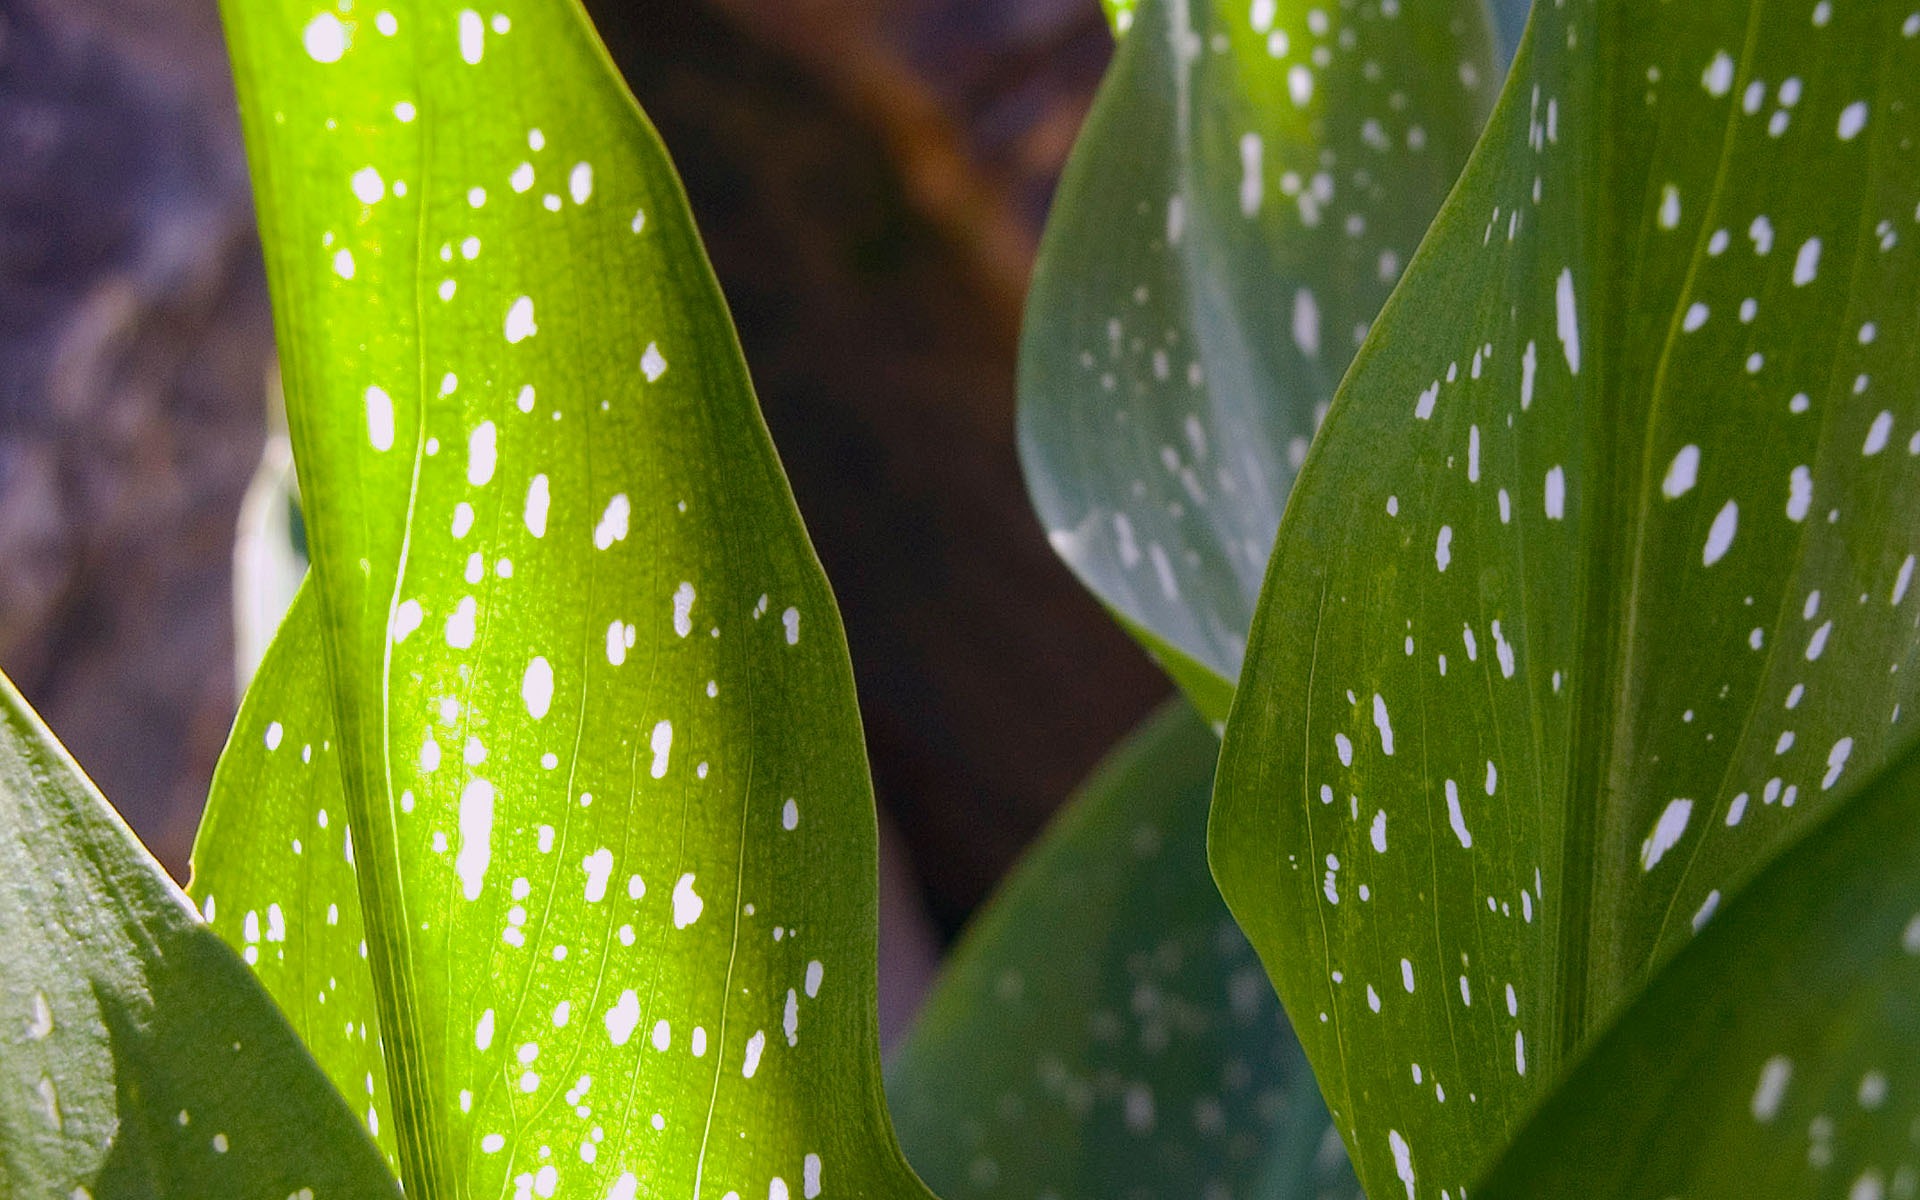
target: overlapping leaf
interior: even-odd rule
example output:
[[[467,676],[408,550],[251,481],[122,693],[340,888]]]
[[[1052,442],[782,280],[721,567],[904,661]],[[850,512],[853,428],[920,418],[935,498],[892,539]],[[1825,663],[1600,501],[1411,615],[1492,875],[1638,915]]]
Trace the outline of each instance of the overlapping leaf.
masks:
[[[324,6],[305,0],[240,0],[226,7],[268,257],[315,581],[262,670],[224,763],[196,883],[222,935],[246,949],[398,1161],[408,1194],[548,1197],[922,1195],[892,1142],[879,1085],[874,1007],[875,833],[849,668],[836,612],[758,415],[732,330],[670,165],[572,0]]]
[[[1354,366],[1289,504],[1226,741],[1211,839],[1216,877],[1272,972],[1374,1194],[1456,1195],[1573,1051],[1730,897],[1912,725],[1920,537],[1919,169],[1920,17],[1888,5],[1569,3],[1537,9],[1507,90],[1470,167]]]
[[[368,1131],[396,1168],[399,1162],[395,1102],[382,1056],[382,1029],[361,908],[350,822],[342,788],[317,597],[310,582],[303,587],[255,673],[217,771],[193,853],[194,876],[189,888],[211,927],[236,949],[266,987],[309,1050],[357,1111]]]
[[[1033,502],[1059,553],[1213,717],[1225,715],[1263,573],[1287,491],[1335,386],[1465,160],[1497,85],[1486,12],[1479,0],[1320,5],[1285,0],[1149,0],[1138,7],[1061,184],[1035,276],[1020,359],[1020,449]]]
[[[938,1192],[955,1197],[1053,1196],[1073,1200],[1135,1195],[1319,1200],[1360,1194],[1302,1053],[1247,943],[1221,903],[1205,865],[1205,816],[1219,741],[1201,718],[1183,703],[1154,717],[1110,758],[1000,892],[950,960],[916,1027],[889,1070],[889,1097],[909,1159]]]
[[[1679,1195],[1705,1200],[1906,1200],[1920,1193],[1920,753],[1909,754],[1760,876],[1662,973],[1524,1130],[1478,1197],[1501,1200],[1577,1195],[1600,1200],[1658,1200]]]
[[[235,955],[200,924],[190,906],[6,680],[0,681],[0,969],[0,1195],[78,1200],[119,1198],[374,1197],[396,1195],[392,1176],[334,1089]]]

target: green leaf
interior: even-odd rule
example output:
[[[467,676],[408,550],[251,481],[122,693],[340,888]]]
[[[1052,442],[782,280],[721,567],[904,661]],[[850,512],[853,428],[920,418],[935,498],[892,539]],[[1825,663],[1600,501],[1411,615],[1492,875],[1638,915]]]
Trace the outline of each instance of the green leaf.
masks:
[[[196,887],[217,906],[216,930],[245,947],[250,911],[265,921],[256,965],[294,1011],[349,1094],[369,1098],[412,1198],[498,1193],[537,1197],[924,1195],[894,1147],[880,1087],[875,1012],[876,831],[849,666],[838,617],[759,416],[729,320],[669,161],[572,0],[528,0],[479,10],[425,0],[338,10],[295,0],[236,0],[225,7],[269,266],[313,569],[313,587],[262,669],[224,763]],[[287,940],[268,937],[278,903]],[[349,922],[356,898],[365,957]]]
[[[1472,1194],[1490,1200],[1575,1195],[1601,1200],[1686,1196],[1709,1200],[1798,1200],[1817,1197],[1910,1200],[1920,1188],[1920,865],[1920,753],[1910,752],[1756,879],[1654,982],[1525,1128],[1488,1183]]]
[[[199,923],[196,913],[5,678],[0,681],[0,947],[0,1194],[24,1198],[237,1197],[353,1198],[395,1195],[394,1181],[338,1095],[234,954]]]
[[[1905,146],[1920,133],[1920,24],[1884,5],[1571,3],[1538,8],[1501,103],[1467,172],[1353,367],[1288,505],[1224,749],[1210,849],[1223,894],[1270,968],[1372,1193],[1459,1194],[1549,1081],[1666,958],[1912,725],[1920,593],[1911,587],[1920,534],[1920,344],[1912,298],[1920,288],[1919,172]]]
[[[1225,716],[1281,508],[1315,428],[1353,354],[1464,163],[1497,85],[1486,12],[1479,0],[1349,6],[1270,0],[1148,0],[1122,43],[1061,183],[1036,269],[1020,359],[1019,445],[1032,499],[1057,551],[1211,717]]]
[[[1300,1049],[1252,953],[1218,896],[1204,862],[1206,811],[1219,742],[1193,709],[1179,703],[1163,709],[1106,761],[970,929],[889,1070],[889,1098],[909,1159],[937,1191],[956,1197],[1052,1195],[1063,1200],[1095,1200],[1136,1194],[1191,1197],[1248,1196],[1276,1200],[1359,1197],[1359,1190]]]
[[[213,780],[208,806],[196,839],[189,892],[201,905],[209,925],[242,955],[320,1065],[359,1112],[362,1122],[396,1169],[400,1166],[394,1099],[381,1051],[384,1040],[358,889],[352,833],[343,797],[317,596],[310,581],[302,587],[256,672]]]

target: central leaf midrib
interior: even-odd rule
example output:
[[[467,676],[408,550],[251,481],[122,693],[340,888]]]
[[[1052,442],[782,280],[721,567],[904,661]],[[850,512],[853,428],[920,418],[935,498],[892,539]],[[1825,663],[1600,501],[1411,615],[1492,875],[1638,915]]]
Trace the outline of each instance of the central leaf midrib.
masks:
[[[1619,800],[1630,795],[1636,762],[1624,737],[1639,690],[1635,649],[1650,508],[1643,502],[1656,459],[1655,418],[1666,393],[1667,369],[1681,318],[1675,301],[1643,410],[1611,381],[1619,355],[1594,354],[1596,403],[1586,404],[1585,443],[1595,455],[1588,496],[1590,528],[1600,532],[1586,538],[1584,628],[1579,639],[1582,684],[1576,691],[1574,747],[1568,764],[1567,819],[1562,845],[1565,894],[1560,919],[1559,1058],[1571,1060],[1625,999],[1651,963],[1622,970],[1617,921],[1625,858],[1612,852],[1632,844]],[[1599,264],[1611,263],[1633,237],[1617,237],[1611,214],[1644,211],[1643,187],[1617,186],[1621,155],[1612,131],[1626,127],[1639,100],[1637,89],[1609,87],[1609,59],[1597,56],[1599,65],[1588,78],[1597,130],[1591,228],[1592,312],[1602,348],[1627,344],[1626,318],[1635,308],[1644,256],[1636,253],[1627,302],[1614,305]],[[1706,211],[1717,210],[1738,125],[1738,109],[1729,107]],[[1762,3],[1751,4],[1737,72],[1742,76],[1756,49]],[[1704,248],[1696,237],[1685,278],[1691,283]],[[1622,34],[1595,32],[1601,46],[1620,45]],[[1599,21],[1620,12],[1602,2],[1594,7]]]
[[[420,1200],[440,1200],[459,1191],[451,1172],[446,1123],[441,1119],[432,1061],[425,1051],[398,839],[393,813],[391,701],[392,639],[389,634],[407,572],[420,493],[426,426],[429,369],[424,345],[427,314],[422,289],[429,265],[427,231],[434,177],[432,166],[433,97],[418,41],[413,42],[414,71],[426,119],[419,122],[419,173],[412,282],[416,375],[415,386],[416,424],[401,545],[377,635],[380,643],[378,784],[383,806],[375,806],[372,769],[342,770],[351,830],[358,828],[368,845],[361,855],[367,866],[357,872],[382,1030],[381,1053],[396,1111],[396,1141],[405,1193]],[[343,738],[342,766],[359,756],[359,739]],[[351,699],[336,692],[336,702]]]

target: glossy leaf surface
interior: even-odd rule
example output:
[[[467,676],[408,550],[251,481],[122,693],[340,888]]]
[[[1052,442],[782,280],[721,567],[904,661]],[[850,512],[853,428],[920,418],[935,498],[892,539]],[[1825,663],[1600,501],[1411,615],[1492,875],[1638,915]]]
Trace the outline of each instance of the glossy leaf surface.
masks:
[[[1700,1200],[1904,1200],[1920,1194],[1920,754],[1911,753],[1767,870],[1680,954],[1528,1125],[1478,1197],[1490,1200],[1576,1195],[1602,1200],[1660,1200],[1677,1194]]]
[[[1315,428],[1353,354],[1464,163],[1497,86],[1486,13],[1478,0],[1344,6],[1261,0],[1151,0],[1137,8],[1060,186],[1032,286],[1021,352],[1019,442],[1030,494],[1058,552],[1211,716],[1224,717],[1282,506]]]
[[[1253,954],[1219,898],[1205,864],[1205,823],[1218,740],[1197,713],[1182,704],[1164,709],[1111,756],[1005,885],[950,959],[915,1028],[889,1069],[889,1098],[908,1158],[937,1191],[950,1198],[1052,1195],[1064,1200],[1101,1200],[1117,1196],[1230,1196],[1279,1200],[1358,1199],[1359,1189],[1302,1053]]]
[[[478,9],[425,1],[335,9],[294,0],[238,0],[226,7],[273,290],[314,582],[261,671],[224,763],[195,888],[216,907],[215,929],[255,957],[350,1095],[371,1105],[412,1197],[923,1195],[894,1147],[879,1085],[874,989],[875,829],[850,672],[838,618],[758,414],[730,323],[669,161],[572,0],[526,0]]]
[[[1912,298],[1920,288],[1920,173],[1909,147],[1920,126],[1920,18],[1886,5],[1569,3],[1538,8],[1507,90],[1470,167],[1354,366],[1289,504],[1224,751],[1210,850],[1226,898],[1268,963],[1373,1194],[1459,1195],[1547,1082],[1665,959],[1910,727],[1920,594],[1911,587],[1920,535],[1920,341]]]
[[[192,908],[13,688],[0,676],[0,946],[0,1195],[71,1200],[130,1198],[371,1197],[396,1195],[394,1180],[334,1088],[233,953],[199,923]]]

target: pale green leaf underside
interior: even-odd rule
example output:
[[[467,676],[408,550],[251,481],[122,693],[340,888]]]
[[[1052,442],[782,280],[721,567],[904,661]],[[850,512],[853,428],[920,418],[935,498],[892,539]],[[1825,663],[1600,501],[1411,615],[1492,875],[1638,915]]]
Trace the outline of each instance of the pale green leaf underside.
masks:
[[[1359,1198],[1359,1191],[1307,1065],[1251,949],[1220,901],[1205,863],[1205,817],[1219,741],[1195,711],[1180,703],[1157,714],[1102,766],[969,931],[888,1072],[890,1102],[908,1158],[935,1189],[953,1200],[1053,1196],[1061,1200],[1100,1200],[1131,1195],[1299,1200]]]
[[[924,1195],[893,1146],[879,1082],[874,1006],[875,828],[849,668],[836,611],[760,420],[729,321],[669,162],[572,0],[325,7],[301,0],[238,0],[226,7],[269,265],[315,576],[246,704],[216,791],[196,889],[307,1031],[354,1106],[372,1113],[413,1197],[495,1194],[539,1197]]]
[[[1569,1195],[1612,1200],[1910,1200],[1920,1192],[1920,753],[1910,753],[1758,877],[1651,985],[1521,1133],[1488,1184],[1472,1191],[1481,1200],[1518,1200]]]
[[[1919,593],[1911,586],[1920,538],[1920,342],[1916,329],[1920,18],[1892,5],[1569,3],[1538,8],[1501,103],[1467,172],[1353,367],[1289,503],[1225,746],[1211,839],[1214,867],[1228,901],[1267,961],[1374,1194],[1458,1192],[1571,1053],[1811,818],[1909,726]]]
[[[304,1200],[393,1196],[395,1181],[326,1078],[231,951],[201,926],[186,901],[4,677],[0,677],[0,960],[0,1196],[65,1200],[148,1198],[203,1200],[297,1196]]]
[[[1486,14],[1478,0],[1342,6],[1268,0],[1150,0],[1138,8],[1062,181],[1036,270],[1021,352],[1019,442],[1030,493],[1055,547],[1083,580],[1163,662],[1209,716],[1225,715],[1283,501],[1336,384],[1462,166],[1497,86]]]

